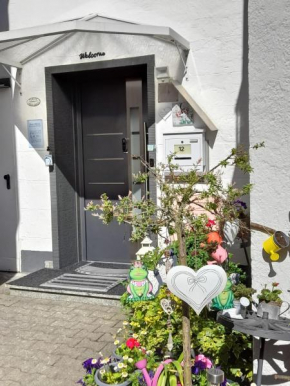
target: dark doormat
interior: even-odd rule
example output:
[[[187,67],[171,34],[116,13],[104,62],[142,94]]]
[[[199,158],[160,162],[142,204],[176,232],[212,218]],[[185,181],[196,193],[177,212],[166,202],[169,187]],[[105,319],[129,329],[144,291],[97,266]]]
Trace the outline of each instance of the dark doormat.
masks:
[[[126,280],[128,276],[129,269],[129,265],[115,263],[109,264],[105,263],[85,262],[81,262],[59,270],[49,269],[45,268],[30,274],[24,277],[9,283],[9,287],[14,290],[20,290],[68,294],[72,294],[84,296],[91,296],[95,297],[99,294],[104,296],[116,298],[121,296],[126,290]]]

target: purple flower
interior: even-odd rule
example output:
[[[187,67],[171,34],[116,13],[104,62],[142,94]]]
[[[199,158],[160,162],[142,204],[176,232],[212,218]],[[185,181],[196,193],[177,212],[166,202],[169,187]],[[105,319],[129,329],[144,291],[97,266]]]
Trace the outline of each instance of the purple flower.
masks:
[[[219,385],[222,386],[226,386],[227,384],[227,380],[225,377],[224,381]]]
[[[91,375],[92,369],[98,369],[102,367],[103,365],[101,363],[102,358],[100,356],[98,359],[90,358],[86,360],[82,363],[83,367],[89,375],[90,373]]]
[[[198,375],[200,371],[205,370],[207,367],[206,363],[203,361],[197,361],[194,364],[193,368],[192,366],[192,372],[194,375]]]
[[[246,203],[241,200],[235,200],[234,203],[234,205],[238,206],[239,204],[240,206],[241,207],[246,210],[247,208],[247,207]]]

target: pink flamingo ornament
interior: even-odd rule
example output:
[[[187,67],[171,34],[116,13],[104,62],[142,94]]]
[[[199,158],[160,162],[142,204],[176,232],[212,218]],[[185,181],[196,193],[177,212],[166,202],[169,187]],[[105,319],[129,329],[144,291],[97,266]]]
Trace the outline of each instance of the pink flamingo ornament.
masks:
[[[168,359],[162,362],[158,367],[154,375],[153,379],[151,379],[149,375],[146,367],[147,365],[147,360],[145,359],[143,359],[135,363],[135,367],[136,365],[137,369],[142,370],[142,373],[146,382],[147,386],[157,386],[157,383],[160,376],[164,368],[164,364],[168,364],[172,362],[173,361],[172,359]]]

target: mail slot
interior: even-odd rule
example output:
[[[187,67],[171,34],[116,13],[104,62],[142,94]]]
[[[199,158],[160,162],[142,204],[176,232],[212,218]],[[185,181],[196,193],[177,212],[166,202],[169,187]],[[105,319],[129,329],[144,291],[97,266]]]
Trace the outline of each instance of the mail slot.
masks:
[[[196,167],[198,171],[203,172],[205,167],[205,142],[203,133],[195,133],[193,134],[168,134],[164,135],[165,153],[165,157],[164,161],[166,164],[168,156],[174,154],[173,163],[180,165],[180,167],[186,171],[195,167]]]

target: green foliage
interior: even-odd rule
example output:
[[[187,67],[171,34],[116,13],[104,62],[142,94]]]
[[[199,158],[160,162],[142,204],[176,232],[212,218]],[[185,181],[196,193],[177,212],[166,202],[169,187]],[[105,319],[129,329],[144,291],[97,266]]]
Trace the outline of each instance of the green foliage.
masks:
[[[131,240],[138,241],[150,232],[160,234],[162,228],[166,227],[171,233],[175,233],[180,226],[184,230],[191,226],[193,221],[202,216],[194,214],[193,204],[215,215],[217,221],[233,220],[240,217],[240,213],[234,201],[249,193],[253,185],[247,184],[239,189],[232,185],[224,186],[221,177],[221,168],[231,165],[239,168],[245,172],[252,172],[248,154],[241,146],[236,149],[232,149],[229,155],[209,171],[200,176],[194,165],[192,170],[185,172],[172,162],[174,155],[168,156],[168,164],[161,164],[156,168],[152,168],[142,159],[140,160],[148,171],[134,176],[135,183],[143,183],[149,175],[155,179],[160,191],[159,205],[148,199],[147,194],[139,201],[134,198],[131,192],[126,197],[119,197],[118,203],[113,203],[105,193],[101,197],[101,205],[95,205],[92,201],[87,205],[86,209],[99,218],[106,224],[110,223],[114,218],[120,223],[128,223],[132,225],[133,229]],[[206,183],[206,189],[199,191],[199,183]],[[263,144],[257,144],[255,148],[263,147]],[[168,174],[168,180],[164,179],[164,174]],[[178,176],[176,173],[178,168]]]
[[[272,302],[274,302],[280,305],[282,304],[282,300],[279,295],[283,293],[281,292],[283,291],[276,289],[279,284],[277,283],[272,283],[272,288],[271,290],[267,288],[267,285],[265,285],[265,287],[258,296],[259,302],[261,302],[263,301],[267,303]]]
[[[216,323],[215,317],[215,313],[209,312],[205,308],[199,317],[192,309],[191,311],[191,342],[196,354],[201,353],[210,358],[216,365],[220,365],[225,372],[226,376],[230,378],[241,376],[245,379],[251,380],[252,374],[252,340],[249,336],[236,332],[227,331],[223,325]],[[141,346],[145,346],[149,350],[159,353],[160,359],[167,350],[167,342],[169,333],[167,325],[167,316],[162,309],[160,304],[160,300],[169,296],[174,304],[174,312],[171,317],[172,327],[172,334],[174,346],[173,353],[175,358],[179,357],[182,351],[182,323],[181,314],[182,303],[180,299],[169,293],[164,285],[155,299],[149,302],[138,302],[131,304],[126,303],[127,293],[122,296],[122,303],[126,311],[130,316],[130,334],[134,333],[138,335]]]
[[[232,290],[234,294],[235,299],[239,300],[241,297],[245,297],[250,301],[252,302],[252,296],[256,291],[255,289],[246,287],[244,284],[240,283],[241,284],[234,285],[232,286]]]
[[[133,183],[136,184],[140,184],[146,182],[149,176],[149,174],[147,173],[138,172],[137,174],[133,174]]]
[[[97,386],[95,382],[94,375],[95,377],[96,369],[92,369],[91,373],[87,373],[82,379],[83,383],[87,386]]]
[[[164,249],[155,248],[154,250],[145,254],[142,258],[142,263],[146,266],[148,270],[150,270],[154,271],[157,265],[164,253]]]

